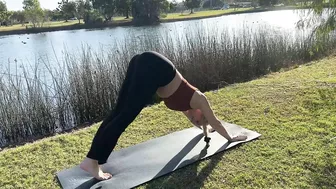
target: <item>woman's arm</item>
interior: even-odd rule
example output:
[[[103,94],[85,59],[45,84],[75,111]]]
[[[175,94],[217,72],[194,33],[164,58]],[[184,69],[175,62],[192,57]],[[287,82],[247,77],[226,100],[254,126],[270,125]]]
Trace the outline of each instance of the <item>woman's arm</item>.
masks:
[[[203,133],[206,138],[208,137],[208,133],[209,133],[207,125],[208,125],[208,124],[204,118],[200,118],[195,118],[195,116],[197,117],[197,114],[199,114],[195,112],[198,110],[188,110],[190,111],[185,111],[183,112],[185,116],[189,119],[192,124],[200,129],[204,130],[203,131]]]
[[[200,92],[196,92],[193,98],[194,98],[194,102],[192,105],[201,110],[204,116],[213,129],[214,129],[221,135],[231,142],[236,141],[246,140],[247,137],[245,136],[240,136],[234,137],[232,138],[228,133],[224,127],[221,123],[221,122],[214,114],[213,110],[212,110],[208,101],[205,95]]]

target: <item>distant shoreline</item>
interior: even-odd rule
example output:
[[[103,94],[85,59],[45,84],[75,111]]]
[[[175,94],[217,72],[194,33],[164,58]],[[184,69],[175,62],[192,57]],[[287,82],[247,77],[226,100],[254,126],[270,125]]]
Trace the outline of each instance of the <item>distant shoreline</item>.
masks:
[[[77,24],[66,26],[49,27],[35,28],[23,29],[4,31],[0,31],[0,36],[11,35],[31,34],[38,33],[48,32],[61,31],[71,30],[88,29],[96,29],[111,28],[121,26],[132,26],[134,25],[131,20],[127,20],[129,21],[116,21],[112,23],[106,24],[105,23],[101,24],[92,24],[88,25],[84,24]],[[209,15],[205,16],[189,17],[183,17],[175,19],[163,19],[165,18],[160,19],[160,23],[165,23],[181,21],[195,20],[200,19],[218,17],[226,15],[242,14],[247,13],[253,13],[270,11],[289,10],[300,9],[297,7],[272,7],[270,8],[260,8],[240,11],[238,10],[234,12],[230,12],[219,14]]]
[[[229,15],[243,14],[248,13],[256,13],[261,12],[276,11],[285,10],[289,10],[302,9],[298,7],[271,7],[269,8],[259,8],[247,10],[241,11],[231,12],[219,14],[206,16],[196,17],[191,17],[175,19],[160,19],[161,23],[175,22],[180,21],[184,21],[200,19],[217,17]]]

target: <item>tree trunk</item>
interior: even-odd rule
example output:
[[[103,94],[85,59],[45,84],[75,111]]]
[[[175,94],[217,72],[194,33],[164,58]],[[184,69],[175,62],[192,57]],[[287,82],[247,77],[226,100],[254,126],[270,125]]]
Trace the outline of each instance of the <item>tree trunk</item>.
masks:
[[[130,18],[129,17],[129,12],[128,8],[125,12],[126,19]]]

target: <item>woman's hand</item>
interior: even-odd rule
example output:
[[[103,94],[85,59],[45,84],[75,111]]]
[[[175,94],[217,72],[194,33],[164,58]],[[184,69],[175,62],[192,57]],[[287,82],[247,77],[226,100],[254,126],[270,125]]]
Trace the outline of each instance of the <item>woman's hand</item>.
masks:
[[[191,107],[195,109],[199,109],[199,111],[203,114],[201,114],[210,126],[218,133],[231,142],[239,141],[243,141],[247,139],[247,136],[237,136],[232,138],[224,127],[221,122],[215,115],[208,101],[206,96],[202,93],[198,91],[194,93],[194,94],[191,101]]]

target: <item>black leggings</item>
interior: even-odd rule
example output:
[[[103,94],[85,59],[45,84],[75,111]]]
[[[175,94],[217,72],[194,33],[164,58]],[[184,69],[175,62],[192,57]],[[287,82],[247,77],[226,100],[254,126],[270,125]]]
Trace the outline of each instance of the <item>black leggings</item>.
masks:
[[[105,164],[110,154],[115,147],[120,135],[124,132],[127,127],[137,116],[145,106],[149,103],[159,87],[166,85],[172,81],[176,74],[176,70],[173,64],[168,59],[156,52],[146,52],[139,55],[134,56],[130,62],[127,71],[125,79],[120,89],[116,105],[114,109],[110,114],[103,122],[99,128],[93,140],[90,150],[87,155],[87,157],[98,161],[99,164]]]

